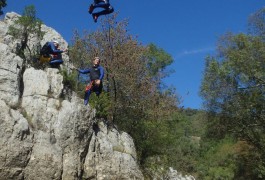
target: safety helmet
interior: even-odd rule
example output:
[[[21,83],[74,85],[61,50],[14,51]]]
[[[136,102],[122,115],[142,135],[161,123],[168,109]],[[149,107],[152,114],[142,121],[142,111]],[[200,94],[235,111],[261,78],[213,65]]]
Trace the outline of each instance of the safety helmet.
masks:
[[[55,40],[52,42],[55,43],[59,45],[59,42]]]

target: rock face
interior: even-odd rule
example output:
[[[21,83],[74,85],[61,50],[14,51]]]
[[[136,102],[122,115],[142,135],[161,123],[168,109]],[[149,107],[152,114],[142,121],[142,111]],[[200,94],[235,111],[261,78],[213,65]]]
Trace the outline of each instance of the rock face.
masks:
[[[12,41],[8,41],[12,38],[6,35],[8,27],[18,15],[14,13],[8,13],[4,21],[0,21],[0,122],[0,180],[18,179],[33,180],[42,180],[61,179],[65,180],[86,179],[110,180],[111,179],[143,179],[143,176],[137,164],[137,159],[134,144],[132,139],[126,132],[120,133],[114,129],[108,129],[104,123],[95,118],[95,110],[89,106],[83,106],[83,101],[74,93],[66,98],[62,96],[64,88],[63,83],[63,78],[58,69],[47,68],[44,70],[37,70],[31,67],[22,72],[21,68],[23,60],[14,53],[13,49],[14,45]],[[43,29],[48,32],[43,42],[50,40],[52,37],[58,40],[67,46],[67,44],[58,33],[51,28],[43,25]]]
[[[91,177],[98,179],[143,179],[142,174],[139,170],[138,166],[136,162],[136,152],[134,146],[133,140],[127,133],[123,133],[119,134],[117,130],[113,129],[109,132],[107,128],[103,123],[99,123],[99,125],[95,127],[94,126],[95,132],[92,137],[91,142],[88,151],[89,149],[88,155],[85,160],[84,167],[84,179]],[[128,165],[131,168],[127,168]]]
[[[21,76],[20,78],[21,73],[22,63],[22,59],[11,52],[11,51],[7,45],[0,42],[0,93],[0,99],[1,99],[5,100],[8,105],[15,105],[18,103],[20,92],[19,94],[20,88],[20,82]]]

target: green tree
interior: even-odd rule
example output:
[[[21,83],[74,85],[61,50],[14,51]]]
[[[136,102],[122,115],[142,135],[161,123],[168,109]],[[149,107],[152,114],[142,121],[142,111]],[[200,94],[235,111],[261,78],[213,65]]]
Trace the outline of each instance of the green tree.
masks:
[[[249,33],[260,37],[264,40],[265,40],[265,27],[264,23],[265,19],[265,8],[263,8],[261,9],[254,14],[255,15],[250,16],[248,24],[249,24]]]
[[[2,8],[6,6],[7,5],[6,0],[0,0],[0,15],[4,15],[3,14]]]
[[[259,28],[265,25],[264,17],[265,12],[263,8],[250,18],[255,20],[250,23],[254,29],[255,34],[245,34],[241,33],[236,35],[229,33],[224,36],[220,39],[218,49],[219,55],[216,57],[206,57],[206,66],[204,74],[204,78],[201,87],[201,94],[205,101],[205,105],[210,113],[217,115],[215,121],[211,122],[211,128],[215,129],[215,135],[220,135],[216,137],[223,138],[226,134],[230,134],[239,139],[244,140],[254,147],[257,153],[256,156],[259,160],[258,166],[252,166],[252,178],[265,178],[265,173],[264,169],[265,165],[265,155],[264,151],[265,145],[265,128],[264,124],[265,116],[265,54],[264,28]],[[254,164],[255,162],[250,160]]]
[[[23,12],[22,16],[19,17],[14,23],[14,25],[10,26],[9,29],[8,33],[14,37],[16,39],[20,40],[20,43],[17,48],[17,54],[23,59],[27,61],[26,58],[25,50],[27,49],[28,50],[30,59],[34,58],[33,57],[39,49],[40,47],[40,42],[42,39],[44,34],[41,30],[42,21],[37,18],[36,15],[36,11],[34,5],[29,5],[31,6],[26,6]],[[31,48],[28,46],[30,36],[32,36],[36,37],[38,41],[36,46]]]
[[[160,76],[161,72],[163,76],[167,75],[168,74],[164,72],[166,67],[168,67],[173,62],[173,58],[163,49],[156,46],[156,45],[152,43],[147,46],[147,50],[145,54],[148,60],[147,59],[147,63],[148,69],[149,69],[152,76]]]

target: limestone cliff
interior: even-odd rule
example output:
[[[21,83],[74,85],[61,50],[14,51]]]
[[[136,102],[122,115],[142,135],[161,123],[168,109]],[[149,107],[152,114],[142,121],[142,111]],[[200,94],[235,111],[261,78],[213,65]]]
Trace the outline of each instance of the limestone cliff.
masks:
[[[89,106],[83,106],[83,101],[74,93],[69,96],[62,96],[64,92],[63,77],[57,69],[46,68],[45,70],[39,70],[29,67],[22,71],[22,59],[13,52],[17,43],[11,36],[7,35],[8,28],[18,16],[16,13],[7,13],[5,19],[0,22],[0,130],[0,180],[13,179],[38,180],[64,179],[62,180],[81,179],[143,179],[143,176],[137,164],[136,152],[132,138],[126,132],[120,133],[114,129],[108,129],[103,121],[100,121],[95,118],[95,110]],[[43,25],[42,30],[46,32],[42,44],[49,40],[58,39],[63,47],[67,47],[67,42],[53,29]],[[69,66],[69,57],[64,54],[64,66]],[[34,45],[34,38],[28,41]]]

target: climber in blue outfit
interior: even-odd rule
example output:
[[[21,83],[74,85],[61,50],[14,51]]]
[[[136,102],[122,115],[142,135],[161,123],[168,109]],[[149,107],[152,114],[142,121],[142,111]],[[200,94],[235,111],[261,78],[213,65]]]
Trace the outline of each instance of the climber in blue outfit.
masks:
[[[93,62],[93,66],[91,68],[82,70],[80,69],[75,69],[79,72],[83,74],[84,74],[90,73],[90,82],[86,87],[84,100],[84,104],[87,105],[89,100],[89,98],[92,92],[95,92],[98,97],[102,91],[103,86],[103,82],[102,82],[104,75],[104,69],[100,64],[100,58],[96,56]]]
[[[51,57],[51,59],[49,63],[51,66],[52,67],[59,67],[59,65],[63,63],[62,57],[62,53],[68,51],[67,49],[63,50],[62,51],[59,47],[59,43],[58,41],[54,41],[52,42],[48,42],[48,45],[49,53]]]
[[[102,15],[106,15],[114,12],[114,8],[110,5],[109,0],[94,0],[94,4],[91,4],[88,11],[88,12],[93,15],[92,16],[94,20],[94,22],[97,22],[98,17]],[[95,8],[103,8],[104,10],[94,13],[93,12]]]
[[[58,68],[63,62],[62,57],[62,53],[68,51],[67,49],[63,50],[59,49],[59,45],[58,41],[52,41],[50,42],[46,42],[43,46],[40,51],[40,61],[41,63],[45,63],[49,62],[49,63],[51,67]]]

